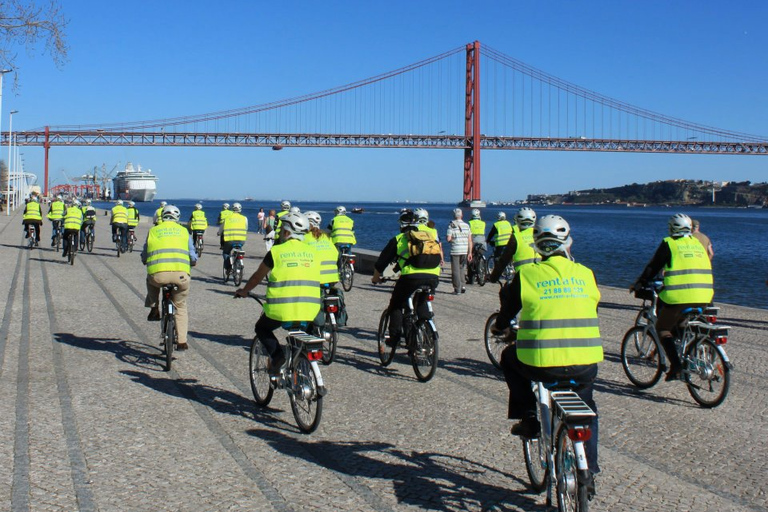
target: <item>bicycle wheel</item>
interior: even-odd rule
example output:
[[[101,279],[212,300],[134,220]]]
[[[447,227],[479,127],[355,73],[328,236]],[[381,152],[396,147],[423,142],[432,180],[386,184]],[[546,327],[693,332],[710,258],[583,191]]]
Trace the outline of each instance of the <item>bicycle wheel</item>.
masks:
[[[56,241],[56,252],[59,252],[61,247],[61,242],[62,242],[61,238],[61,233],[59,232],[56,236],[55,243]]]
[[[271,384],[267,366],[269,358],[263,346],[256,336],[254,338],[250,348],[249,367],[250,382],[255,401],[259,406],[267,406],[272,398],[274,390]]]
[[[325,318],[325,325],[316,327],[317,336],[323,339],[323,356],[322,360],[323,364],[328,365],[333,362],[338,341],[338,332],[335,326],[331,320],[330,313],[326,313]]]
[[[575,449],[572,441],[569,437],[567,426],[562,422],[556,434],[555,455],[555,472],[557,476],[556,489],[558,509],[561,512],[569,511],[576,512],[586,512],[588,508],[588,496],[586,484],[578,478],[578,472]]]
[[[319,425],[322,414],[323,397],[319,395],[317,379],[310,363],[305,354],[301,353],[296,360],[292,374],[292,391],[289,395],[292,410],[300,430],[307,434],[315,431]]]
[[[660,355],[660,343],[654,330],[647,327],[640,327],[636,326],[627,331],[622,341],[621,348],[621,357],[624,370],[629,380],[640,389],[646,389],[655,385],[659,380],[662,374],[662,361]]]
[[[83,235],[85,234],[81,232],[79,235],[79,249],[80,251],[84,251],[86,246],[86,236]]]
[[[204,248],[204,244],[203,239],[201,236],[197,241],[197,245],[196,250],[198,257],[202,254]]]
[[[241,284],[243,276],[243,270],[244,272],[242,260],[236,259],[234,263],[233,274],[233,279],[235,286],[239,286]]]
[[[71,236],[70,239],[68,257],[68,261],[70,265],[74,264],[76,249],[77,249],[76,244],[75,240],[74,242],[74,237]]]
[[[94,240],[95,236],[94,236],[93,232],[89,232],[86,238],[86,247],[89,253],[93,251]]]
[[[164,318],[163,335],[163,343],[165,359],[165,371],[171,371],[172,359],[175,339],[177,335],[176,329],[175,318],[171,315],[165,314]]]
[[[685,358],[690,369],[684,373],[687,386],[690,394],[697,403],[706,408],[712,408],[721,404],[726,397],[730,386],[730,369],[723,356],[711,339],[707,338],[702,338],[691,344],[686,351]]]
[[[223,267],[222,272],[223,283],[226,284],[228,280],[229,274],[227,271],[226,267]]]
[[[117,256],[119,259],[121,252],[121,242],[119,240],[116,242],[116,246]]]
[[[378,354],[380,359],[381,365],[385,367],[389,365],[394,358],[396,347],[394,343],[392,347],[386,346],[386,341],[388,338],[389,317],[388,310],[384,310],[380,319],[377,335]]]
[[[478,285],[482,287],[486,282],[487,275],[487,271],[486,260],[483,258],[479,258],[476,264],[475,274],[474,277],[476,280]]]
[[[643,326],[648,325],[649,321],[650,306],[643,306],[640,310],[636,316],[634,326]]]
[[[350,263],[345,259],[344,263],[342,264],[342,268],[340,274],[340,280],[342,284],[344,290],[348,292],[352,289],[354,278],[354,272]]]
[[[531,487],[534,491],[540,493],[546,488],[549,475],[546,451],[539,438],[535,439],[523,439],[523,450],[526,468]]]
[[[422,382],[427,382],[433,377],[436,371],[438,362],[438,337],[436,333],[429,322],[421,322],[416,328],[412,335],[414,338],[410,354],[413,368],[418,380]]]
[[[501,369],[500,362],[502,351],[510,344],[505,340],[503,335],[498,336],[491,333],[491,327],[495,324],[498,312],[491,314],[486,322],[484,332],[485,349],[490,360],[496,368]]]

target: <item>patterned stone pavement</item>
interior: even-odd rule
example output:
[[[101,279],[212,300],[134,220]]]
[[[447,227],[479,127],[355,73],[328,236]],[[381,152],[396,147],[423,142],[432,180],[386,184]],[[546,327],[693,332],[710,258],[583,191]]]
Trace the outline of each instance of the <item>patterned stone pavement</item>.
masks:
[[[73,267],[49,248],[50,225],[45,225],[40,249],[22,250],[21,214],[0,217],[0,311],[0,510],[69,511],[247,510],[251,511],[544,510],[544,497],[529,490],[519,439],[508,434],[505,385],[485,354],[481,334],[486,319],[497,306],[497,285],[469,286],[466,295],[452,296],[446,274],[434,304],[440,337],[440,366],[432,382],[418,383],[404,353],[385,369],[378,364],[374,333],[392,285],[374,286],[361,274],[348,296],[350,322],[342,331],[336,362],[321,369],[329,389],[319,430],[309,436],[298,432],[286,394],[278,391],[268,409],[254,405],[247,374],[248,350],[260,308],[253,300],[232,301],[233,284],[223,285],[214,227],[206,233],[209,245],[194,272],[190,300],[190,350],[177,355],[173,371],[164,373],[160,356],[158,323],[148,323],[143,303],[145,270],[136,253],[117,258],[104,218],[100,216],[94,253],[78,255]],[[766,311],[721,304],[721,322],[733,326],[727,350],[735,365],[730,393],[723,406],[708,411],[696,405],[682,383],[661,383],[646,392],[635,391],[623,373],[618,354],[620,340],[634,319],[638,303],[624,290],[604,287],[600,315],[606,355],[595,391],[601,418],[601,472],[592,510],[768,511],[765,489],[768,455]],[[256,269],[265,248],[255,237],[247,245],[246,274]],[[142,223],[136,233],[143,242],[149,226]]]

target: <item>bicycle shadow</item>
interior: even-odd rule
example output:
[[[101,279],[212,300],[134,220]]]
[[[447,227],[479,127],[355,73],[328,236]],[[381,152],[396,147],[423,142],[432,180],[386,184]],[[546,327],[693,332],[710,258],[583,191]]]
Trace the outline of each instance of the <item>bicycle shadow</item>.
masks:
[[[333,364],[343,364],[372,375],[381,376],[390,379],[399,379],[407,381],[411,381],[416,380],[414,376],[407,376],[397,369],[402,364],[407,364],[410,369],[410,359],[406,353],[396,353],[395,358],[389,366],[385,367],[381,366],[379,358],[377,353],[363,350],[357,347],[349,347],[345,352],[347,354],[341,354],[338,349]]]
[[[634,305],[617,303],[607,302],[600,302],[598,306],[599,309],[602,308],[617,310],[623,310],[640,311],[641,307],[640,305]]]
[[[490,379],[495,381],[504,380],[502,371],[498,369],[489,361],[485,361],[468,358],[459,358],[457,359],[447,360],[439,362],[439,367],[459,376],[466,376],[478,378]]]
[[[239,335],[228,335],[212,333],[206,333],[195,331],[189,331],[188,334],[196,339],[209,341],[232,347],[241,347],[247,350],[250,350],[252,340]]]
[[[54,340],[77,348],[94,351],[112,352],[117,359],[137,367],[153,371],[164,371],[164,362],[160,348],[145,343],[128,340],[124,340],[113,338],[99,338],[79,337],[69,333],[54,333]],[[156,354],[150,353],[145,349],[149,349],[156,352]]]
[[[594,382],[594,388],[595,392],[604,393],[619,396],[635,398],[654,403],[687,406],[685,407],[695,408],[695,406],[689,402],[678,398],[671,398],[651,393],[651,389],[641,390],[635,387],[634,385],[599,379]]]
[[[446,511],[453,510],[486,510],[513,503],[523,510],[532,511],[547,510],[544,506],[537,503],[539,496],[525,492],[516,493],[508,487],[489,482],[514,482],[523,487],[528,485],[523,480],[496,468],[462,457],[435,452],[422,452],[398,449],[393,443],[373,441],[311,441],[264,429],[251,429],[247,433],[266,442],[278,452],[291,457],[303,459],[308,462],[354,478],[385,480],[390,483],[398,504],[407,505],[426,510]],[[370,499],[378,501],[379,497],[374,494]]]
[[[155,391],[161,392],[172,397],[193,401],[211,409],[216,412],[258,421],[263,424],[282,431],[293,433],[300,432],[297,427],[276,417],[274,413],[283,413],[283,410],[265,407],[258,407],[252,400],[232,391],[199,383],[198,379],[171,379],[163,377],[155,377],[146,373],[124,369],[120,373],[129,377],[135,382]]]

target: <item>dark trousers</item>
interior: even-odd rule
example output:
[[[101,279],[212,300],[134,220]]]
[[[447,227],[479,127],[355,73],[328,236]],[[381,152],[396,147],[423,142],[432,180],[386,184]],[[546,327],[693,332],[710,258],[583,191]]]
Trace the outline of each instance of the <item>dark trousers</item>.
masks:
[[[536,398],[532,388],[532,381],[547,383],[572,380],[576,382],[576,392],[597,415],[597,408],[593,398],[593,384],[597,375],[597,364],[565,367],[534,367],[520,362],[517,356],[515,345],[509,345],[502,353],[500,362],[509,391],[508,418],[513,419],[520,419],[535,416],[537,405]],[[588,464],[591,472],[596,473],[600,471],[598,463],[598,417],[595,415],[590,426],[592,432],[592,436],[585,446]]]
[[[396,283],[391,296],[389,307],[389,330],[390,338],[393,343],[399,343],[402,332],[402,324],[403,316],[402,309],[407,305],[407,301],[410,295],[418,288],[425,285],[431,286],[433,290],[437,288],[439,280],[437,276],[429,276],[427,277],[400,277]],[[423,309],[418,310],[419,316],[426,317],[428,312],[426,304],[422,304]]]
[[[119,230],[119,234],[121,242],[121,246],[126,249],[127,245],[127,239],[128,227],[127,223],[114,223],[112,225],[112,229],[113,239]]]
[[[34,226],[35,233],[36,239],[38,242],[40,239],[42,221],[32,220],[24,221],[23,220],[23,224],[25,232],[25,238],[28,238],[27,227],[30,224]]]
[[[65,257],[70,249],[69,244],[69,235],[72,234],[73,236],[73,241],[76,247],[72,248],[76,252],[77,248],[79,229],[65,229],[63,233],[63,239],[62,246],[63,250],[61,255]]]
[[[679,324],[682,316],[681,312],[688,308],[695,307],[705,308],[707,304],[667,304],[660,300],[658,304],[658,310],[656,328],[661,343],[671,367],[677,369],[681,367],[682,363],[678,354],[674,339]]]

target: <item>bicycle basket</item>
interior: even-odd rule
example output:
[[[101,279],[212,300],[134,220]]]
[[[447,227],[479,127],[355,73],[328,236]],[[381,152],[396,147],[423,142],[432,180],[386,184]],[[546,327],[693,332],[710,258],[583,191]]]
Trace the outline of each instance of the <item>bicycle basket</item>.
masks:
[[[639,289],[635,289],[634,294],[635,298],[643,300],[647,300],[649,301],[653,299],[653,289],[649,288],[643,288]]]

